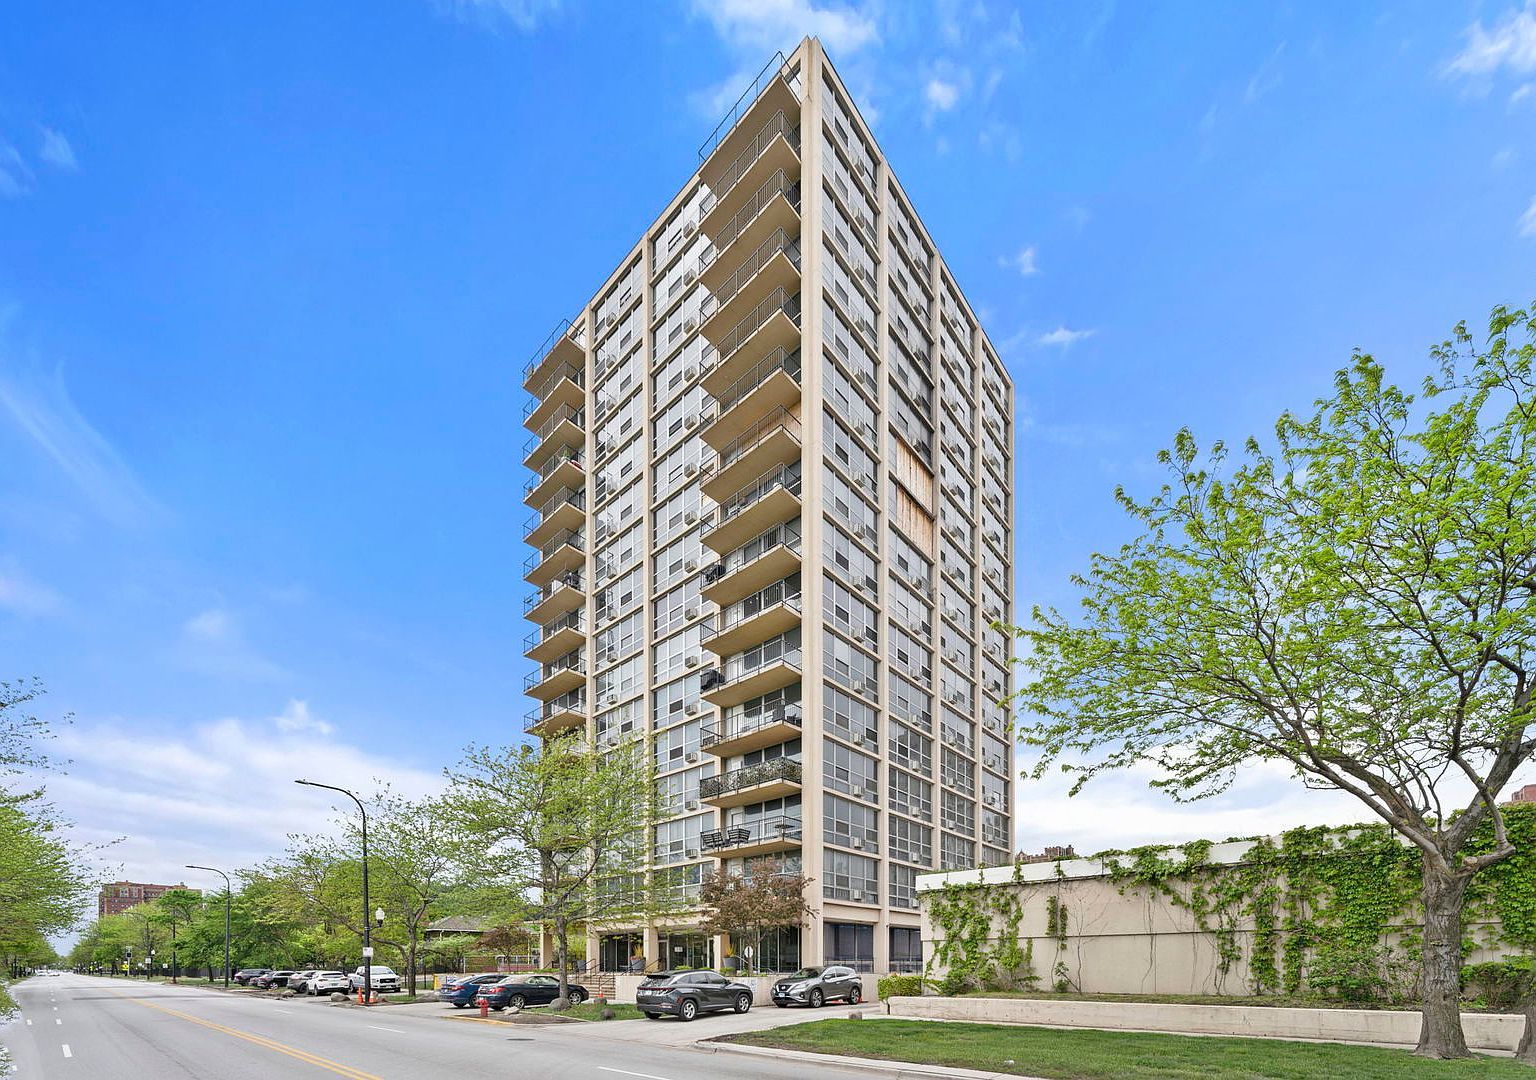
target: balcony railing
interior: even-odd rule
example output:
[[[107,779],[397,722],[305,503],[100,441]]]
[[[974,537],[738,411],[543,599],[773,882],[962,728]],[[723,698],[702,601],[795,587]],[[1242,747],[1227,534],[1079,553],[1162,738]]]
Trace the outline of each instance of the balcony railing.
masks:
[[[801,610],[801,592],[785,595],[782,589],[771,587],[767,596],[760,593],[736,602],[723,609],[714,623],[715,633],[722,633],[741,623],[776,607],[781,606],[798,614]],[[706,634],[706,639],[712,635]]]
[[[796,841],[801,840],[803,824],[801,819],[784,816],[767,818],[733,824],[723,829],[707,831],[701,835],[701,844],[705,849],[716,850],[777,840]]]
[[[544,641],[567,629],[585,632],[585,619],[583,613],[579,608],[561,616],[540,628],[529,633],[524,640],[525,651],[533,649]]]
[[[802,651],[797,647],[750,664],[740,653],[731,657],[721,668],[707,670],[701,678],[701,689],[710,690],[729,685],[771,667],[783,665],[797,672],[801,671]]]
[[[524,731],[529,733],[539,726],[553,719],[567,714],[584,712],[586,705],[586,697],[583,690],[575,690],[551,700],[543,705],[535,708],[525,714]]]
[[[572,672],[582,675],[586,675],[586,665],[583,657],[574,654],[565,658],[544,665],[525,676],[525,691],[530,690],[556,675],[566,672]]]
[[[570,422],[579,429],[585,429],[585,410],[565,405],[556,411],[533,432],[524,444],[524,455],[528,455],[563,423]]]
[[[798,326],[800,315],[800,296],[798,292],[790,293],[780,285],[764,299],[727,334],[718,346],[719,363],[723,364],[774,315],[783,310]]]
[[[717,201],[725,198],[778,135],[783,135],[787,142],[798,152],[800,146],[799,127],[782,110],[769,118],[758,132],[722,172],[718,180],[712,187]]]
[[[797,555],[801,552],[801,538],[798,532],[789,534],[785,525],[776,525],[739,547],[718,561],[706,567],[703,573],[704,586],[707,586],[736,571],[756,561],[772,551],[782,547]]]
[[[802,482],[799,466],[781,465],[769,470],[722,503],[713,514],[711,522],[723,522],[738,514],[777,489],[783,488],[796,496],[800,495]]]
[[[800,265],[800,242],[798,236],[793,236],[781,228],[764,241],[745,258],[737,269],[716,288],[703,313],[706,317],[715,310],[723,307],[778,254],[782,252],[792,265],[798,269]]]
[[[774,54],[753,79],[752,83],[745,89],[700,147],[698,152],[701,159],[707,159],[714,150],[730,133],[774,79],[785,79],[789,63],[781,50]]]
[[[556,454],[539,466],[534,475],[524,485],[525,496],[532,492],[565,464],[570,463],[583,468],[585,464],[584,454],[579,450],[571,450],[566,452]]]
[[[739,402],[779,370],[783,371],[798,383],[802,375],[801,353],[799,347],[791,348],[780,346],[770,353],[716,397],[718,412],[723,413]]]
[[[572,327],[569,319],[562,319],[535,352],[526,364],[523,373],[523,383],[527,381],[560,345],[565,344],[561,341],[562,335],[569,337]],[[580,343],[571,337],[570,344],[580,349]]]
[[[584,511],[586,504],[585,493],[583,489],[565,488],[541,505],[525,523],[525,537],[534,531],[553,513],[568,504]]]
[[[534,389],[530,400],[524,407],[523,414],[524,418],[528,417],[540,406],[551,391],[564,379],[569,379],[578,387],[585,387],[585,370],[577,365],[567,363],[562,365],[553,372]]]
[[[800,727],[803,721],[802,707],[797,704],[779,706],[765,711],[749,715],[741,713],[738,706],[728,710],[715,722],[704,725],[701,734],[701,747],[740,737],[777,725],[784,724]]]
[[[714,248],[716,252],[724,251],[757,217],[775,198],[782,195],[789,204],[798,211],[800,204],[800,182],[780,168],[763,184],[748,203],[739,209],[722,228],[719,236],[715,239]]]
[[[570,588],[580,591],[584,591],[584,576],[578,571],[571,571],[557,577],[535,592],[524,598],[524,612],[531,610],[539,604],[549,599],[562,588]]]
[[[558,534],[525,560],[524,565],[525,573],[530,572],[565,546],[569,545],[579,551],[586,551],[585,537],[580,529],[567,529]]]
[[[699,783],[699,795],[701,799],[708,799],[746,789],[780,781],[797,784],[802,781],[802,770],[800,761],[781,757],[740,768],[718,775],[701,779]]]

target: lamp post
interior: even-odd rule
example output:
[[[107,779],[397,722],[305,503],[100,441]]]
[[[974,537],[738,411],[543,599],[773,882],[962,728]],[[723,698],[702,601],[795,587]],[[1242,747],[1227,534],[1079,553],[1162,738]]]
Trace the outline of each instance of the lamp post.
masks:
[[[186,868],[202,870],[218,874],[224,879],[226,887],[225,904],[224,961],[224,986],[228,990],[231,974],[231,887],[228,875],[224,872],[215,868],[186,864]]]
[[[370,901],[369,884],[366,810],[361,800],[350,790],[340,787],[297,778],[297,784],[335,791],[346,795],[357,805],[361,818],[363,935],[363,978],[364,1004],[372,1004],[371,975],[373,952],[371,943],[372,909]]]

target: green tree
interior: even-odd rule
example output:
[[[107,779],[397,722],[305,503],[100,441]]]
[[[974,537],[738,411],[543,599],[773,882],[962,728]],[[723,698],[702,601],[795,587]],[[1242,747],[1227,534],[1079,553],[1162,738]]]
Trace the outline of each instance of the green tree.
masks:
[[[1204,456],[1187,430],[1160,456],[1172,479],[1144,503],[1119,490],[1116,497],[1145,531],[1114,554],[1095,555],[1078,585],[1082,610],[1076,618],[1037,608],[1024,636],[1032,678],[1016,695],[1026,715],[1021,740],[1040,753],[1034,776],[1057,764],[1077,776],[1073,792],[1102,771],[1149,762],[1158,772],[1153,785],[1184,801],[1224,791],[1240,769],[1261,761],[1283,762],[1306,785],[1348,792],[1421,852],[1423,920],[1421,1056],[1467,1057],[1458,1003],[1465,893],[1477,873],[1512,854],[1498,802],[1500,791],[1536,748],[1531,729],[1536,673],[1536,331],[1527,312],[1498,308],[1482,346],[1462,327],[1433,353],[1440,369],[1418,400],[1389,383],[1376,360],[1358,353],[1310,417],[1281,416],[1273,453],[1250,439],[1241,465],[1232,468],[1220,443]],[[1491,824],[1495,843],[1475,850],[1468,842],[1483,824]]]
[[[620,918],[648,909],[647,890],[634,886],[634,868],[647,863],[649,802],[653,788],[651,762],[642,742],[634,739],[603,750],[591,746],[574,732],[536,745],[525,744],[501,749],[473,748],[447,776],[457,789],[463,819],[479,841],[482,865],[508,888],[512,898],[527,904],[527,917],[553,929],[561,999],[567,998],[570,968],[568,936],[576,928],[594,920]]]
[[[148,918],[165,932],[170,954],[170,960],[173,982],[177,979],[181,958],[178,954],[179,938],[184,939],[187,931],[200,915],[204,906],[203,896],[194,891],[183,887],[169,890],[145,906],[149,909]]]
[[[753,962],[759,962],[763,954],[762,941],[766,934],[779,929],[799,927],[805,916],[813,914],[803,897],[811,879],[786,870],[781,860],[770,859],[752,866],[745,875],[715,870],[705,876],[701,885],[699,903],[703,909],[701,928],[705,933],[732,935],[753,946]]]

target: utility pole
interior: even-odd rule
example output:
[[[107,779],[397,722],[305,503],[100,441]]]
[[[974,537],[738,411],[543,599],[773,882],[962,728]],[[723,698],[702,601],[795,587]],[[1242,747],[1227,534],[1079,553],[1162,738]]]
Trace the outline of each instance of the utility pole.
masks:
[[[372,1001],[371,978],[373,951],[371,943],[371,932],[373,913],[370,901],[369,886],[367,823],[366,811],[363,803],[353,792],[344,788],[298,778],[295,783],[334,791],[347,795],[357,805],[361,818],[363,935],[363,958],[364,1002],[370,1005]]]
[[[226,873],[215,868],[187,864],[185,868],[202,870],[219,874],[224,879],[226,887],[225,896],[224,969],[224,987],[228,989],[231,976],[231,904],[232,892],[229,878]]]

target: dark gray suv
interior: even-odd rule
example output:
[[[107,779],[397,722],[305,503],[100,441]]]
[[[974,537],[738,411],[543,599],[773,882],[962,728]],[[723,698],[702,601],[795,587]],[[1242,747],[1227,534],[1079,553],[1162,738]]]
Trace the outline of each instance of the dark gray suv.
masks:
[[[770,993],[775,1005],[782,1008],[795,1004],[819,1007],[828,1001],[841,1000],[853,1005],[859,1004],[863,996],[862,984],[858,975],[852,968],[840,965],[831,965],[824,967],[806,967],[775,983]]]
[[[673,1015],[684,1021],[690,1021],[703,1012],[728,1010],[743,1013],[748,1012],[753,1004],[753,991],[747,984],[730,980],[713,970],[675,972],[665,971],[647,976],[636,990],[636,1006],[650,1019],[658,1019],[663,1015]]]

